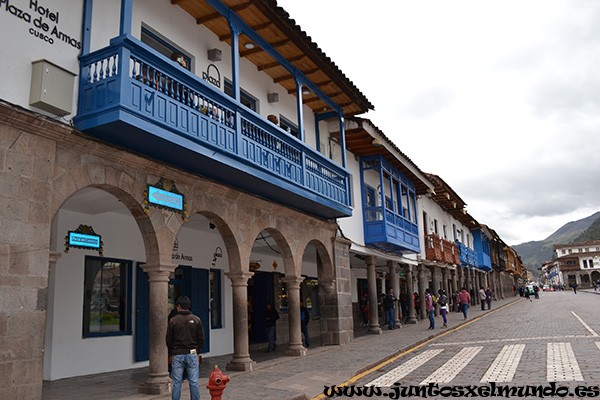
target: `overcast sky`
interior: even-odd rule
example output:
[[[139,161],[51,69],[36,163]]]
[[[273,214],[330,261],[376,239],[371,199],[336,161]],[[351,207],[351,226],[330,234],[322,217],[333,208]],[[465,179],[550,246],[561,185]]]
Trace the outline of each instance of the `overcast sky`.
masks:
[[[302,28],[374,104],[376,110],[366,114],[422,171],[440,175],[466,201],[468,212],[479,222],[496,230],[507,244],[513,245],[532,240],[542,240],[566,223],[589,216],[600,209],[600,1],[596,0],[472,0],[380,0],[368,2],[351,0],[278,0]]]

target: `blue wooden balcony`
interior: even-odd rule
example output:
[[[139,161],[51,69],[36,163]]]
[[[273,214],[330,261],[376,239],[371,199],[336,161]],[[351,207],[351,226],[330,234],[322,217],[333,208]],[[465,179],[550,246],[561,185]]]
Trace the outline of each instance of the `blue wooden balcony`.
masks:
[[[462,266],[466,268],[470,268],[477,267],[477,253],[465,245],[458,241],[457,242],[459,253],[459,258]]]
[[[383,207],[365,207],[364,212],[365,219],[364,223],[365,227],[365,244],[387,252],[400,255],[409,252],[420,253],[418,225],[388,209],[384,212]]]
[[[490,271],[492,267],[490,252],[490,242],[488,238],[481,229],[477,229],[472,231],[473,239],[473,245],[475,249],[477,258],[475,266],[480,269],[484,271]]]
[[[78,114],[74,120],[76,128],[99,138],[285,205],[325,218],[351,216],[349,189],[349,172],[224,93],[134,38],[125,35],[113,39],[107,47],[80,57],[80,82]]]
[[[416,200],[414,188],[414,184],[405,176],[382,157],[382,155],[365,157],[361,158],[361,183],[363,195],[363,209],[365,244],[387,252],[400,255],[411,252],[420,253],[418,226],[416,222]],[[375,193],[368,199],[368,190],[364,181],[364,173],[368,170],[376,170],[379,176],[379,188],[385,188],[384,180],[388,181],[388,188],[392,188],[389,193],[381,192],[379,203],[384,205],[376,205]]]

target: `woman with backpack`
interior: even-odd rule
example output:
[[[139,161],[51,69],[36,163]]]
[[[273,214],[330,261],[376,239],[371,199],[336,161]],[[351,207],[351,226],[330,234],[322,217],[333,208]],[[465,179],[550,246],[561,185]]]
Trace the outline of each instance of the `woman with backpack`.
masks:
[[[445,290],[441,289],[438,292],[439,296],[438,303],[440,306],[440,311],[443,318],[444,323],[442,327],[442,329],[447,327],[447,308],[448,298],[446,294]]]

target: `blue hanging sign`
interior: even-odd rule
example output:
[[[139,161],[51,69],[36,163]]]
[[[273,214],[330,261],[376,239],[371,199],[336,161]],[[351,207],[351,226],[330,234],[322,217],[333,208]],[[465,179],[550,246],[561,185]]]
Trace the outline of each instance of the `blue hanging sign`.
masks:
[[[184,196],[177,188],[174,181],[162,178],[154,185],[148,185],[146,190],[144,193],[144,212],[149,214],[149,206],[152,206],[176,212],[182,214],[183,221],[187,222],[188,211],[186,210],[187,206]]]
[[[158,205],[163,206],[168,208],[172,208],[180,211],[183,210],[183,196],[179,194],[173,193],[153,186],[149,186],[148,190],[148,198],[149,202]]]

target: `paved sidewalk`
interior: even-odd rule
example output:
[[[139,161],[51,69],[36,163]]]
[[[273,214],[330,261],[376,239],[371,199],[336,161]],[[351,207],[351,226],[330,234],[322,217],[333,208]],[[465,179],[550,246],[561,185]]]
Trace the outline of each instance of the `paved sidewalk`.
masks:
[[[434,337],[489,313],[481,310],[479,306],[472,306],[469,310],[469,318],[465,321],[461,313],[451,312],[448,317],[448,329],[441,329],[442,322],[441,316],[436,317],[436,331],[427,330],[429,320],[423,320],[415,325],[404,325],[401,329],[389,330],[384,326],[382,335],[373,335],[356,332],[357,337],[352,343],[342,346],[327,346],[311,348],[306,357],[287,357],[283,356],[272,358],[272,353],[263,353],[251,356],[257,361],[257,369],[252,372],[236,372],[224,370],[225,364],[231,359],[231,355],[205,359],[202,365],[200,385],[202,399],[210,399],[210,395],[206,387],[210,371],[216,363],[231,379],[223,395],[223,400],[299,400],[309,399],[322,393],[324,387],[342,383],[359,373],[365,371],[398,354]],[[72,378],[50,383],[44,386],[44,400],[80,399],[163,400],[170,399],[170,396],[151,396],[135,394],[139,383],[143,382],[147,374],[147,368],[130,371],[123,371],[78,378]],[[510,297],[492,303],[492,311],[516,301],[520,297]],[[189,390],[187,384],[183,384],[182,399],[189,399]],[[543,300],[544,292],[539,295]]]

